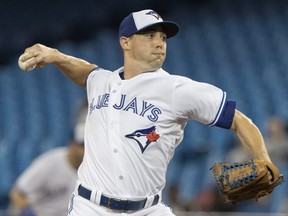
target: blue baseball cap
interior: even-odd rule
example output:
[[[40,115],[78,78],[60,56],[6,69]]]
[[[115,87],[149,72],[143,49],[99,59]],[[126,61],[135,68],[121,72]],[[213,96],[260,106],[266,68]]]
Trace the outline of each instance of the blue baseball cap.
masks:
[[[168,38],[175,36],[179,31],[179,27],[177,23],[169,21],[164,21],[158,13],[152,10],[148,9],[147,10],[143,10],[129,14],[128,16],[124,18],[120,25],[119,30],[119,38],[123,36],[125,37],[129,37],[134,34],[141,31],[149,28],[156,25],[161,25]]]

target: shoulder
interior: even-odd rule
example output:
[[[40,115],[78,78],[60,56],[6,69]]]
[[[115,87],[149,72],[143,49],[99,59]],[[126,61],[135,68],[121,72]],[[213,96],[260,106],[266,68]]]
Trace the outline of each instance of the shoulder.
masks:
[[[197,83],[197,81],[193,80],[190,78],[182,75],[172,74],[161,68],[158,72],[159,76],[161,76],[171,80],[171,81],[178,82],[193,82]]]
[[[171,74],[163,69],[161,67],[160,69],[152,73],[148,73],[152,76],[154,77],[152,78],[157,78],[162,80],[163,81],[168,82],[166,81],[174,82],[178,79],[182,77],[180,76]]]
[[[98,67],[93,70],[91,72],[88,77],[88,78],[91,77],[93,78],[94,76],[101,75],[101,76],[106,75],[108,76],[112,74],[112,71],[104,69],[100,67]]]
[[[160,68],[159,73],[159,79],[161,76],[162,81],[167,84],[168,84],[173,88],[175,92],[173,93],[178,93],[183,94],[183,92],[186,94],[192,95],[195,93],[212,93],[216,91],[217,92],[222,92],[222,90],[216,86],[209,83],[194,80],[188,77],[180,75],[171,74],[166,71]]]
[[[119,74],[123,67],[122,67],[117,70],[113,71],[109,70],[99,67],[97,67],[90,73],[87,79],[89,85],[89,82],[100,81],[102,83],[106,80],[110,78],[112,76],[116,76],[115,74]],[[118,76],[120,75],[116,75]]]

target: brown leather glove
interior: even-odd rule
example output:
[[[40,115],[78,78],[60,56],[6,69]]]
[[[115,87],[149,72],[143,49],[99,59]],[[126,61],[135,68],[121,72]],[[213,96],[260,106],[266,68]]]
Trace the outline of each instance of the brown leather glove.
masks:
[[[275,187],[283,182],[284,178],[276,166],[271,163],[266,161],[256,160],[251,160],[240,163],[215,163],[211,168],[213,174],[216,180],[220,194],[222,194],[228,203],[238,203],[236,202],[252,199],[256,199],[256,202],[260,197],[271,194]]]

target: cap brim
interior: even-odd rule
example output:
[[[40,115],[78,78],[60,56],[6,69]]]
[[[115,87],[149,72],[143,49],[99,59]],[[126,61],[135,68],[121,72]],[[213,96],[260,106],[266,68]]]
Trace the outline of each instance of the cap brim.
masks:
[[[155,26],[162,26],[163,28],[163,30],[166,34],[168,39],[169,38],[170,38],[174,36],[178,33],[180,28],[179,28],[178,24],[174,23],[176,22],[167,21],[163,21],[163,22],[156,23],[143,27],[145,28],[140,29],[136,32],[134,33],[137,33],[147,30],[152,27]]]

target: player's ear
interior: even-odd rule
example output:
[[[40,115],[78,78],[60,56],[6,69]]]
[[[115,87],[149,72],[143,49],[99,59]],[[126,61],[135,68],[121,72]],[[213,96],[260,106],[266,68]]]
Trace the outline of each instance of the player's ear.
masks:
[[[129,46],[129,38],[123,36],[121,37],[120,37],[119,41],[120,39],[120,44],[123,50],[127,49]]]

